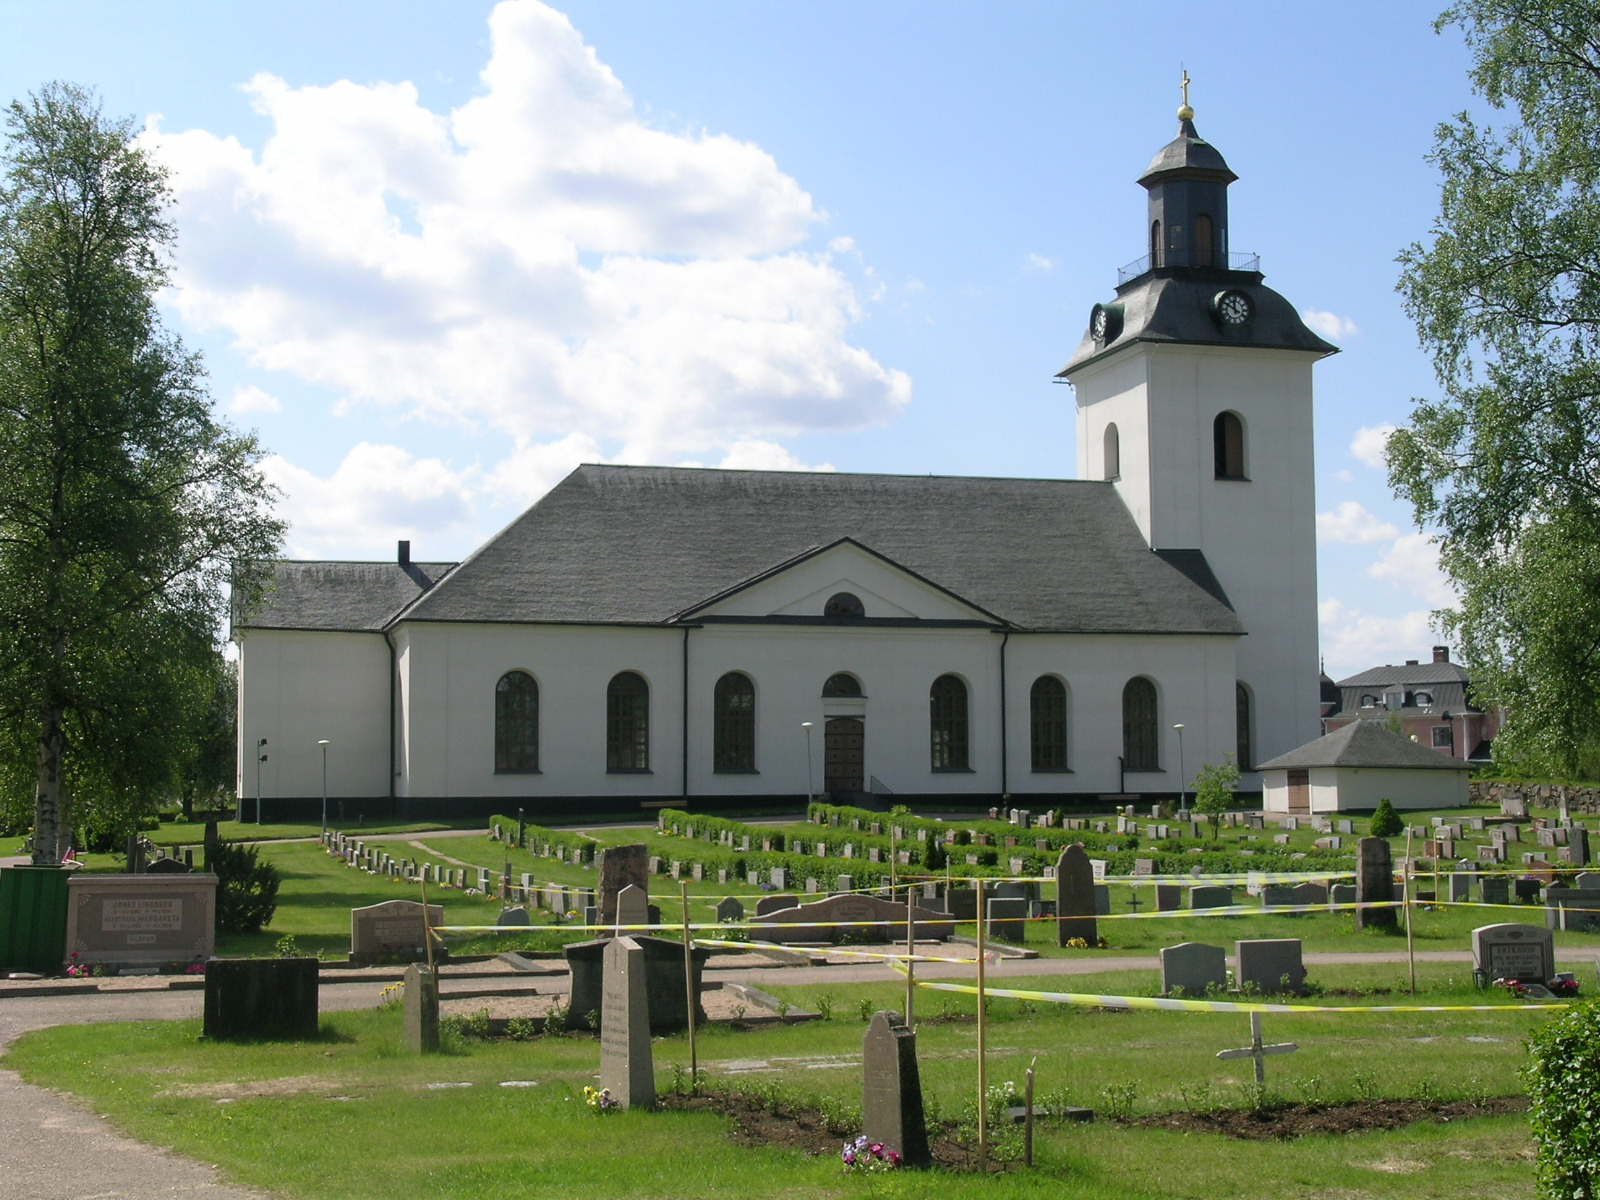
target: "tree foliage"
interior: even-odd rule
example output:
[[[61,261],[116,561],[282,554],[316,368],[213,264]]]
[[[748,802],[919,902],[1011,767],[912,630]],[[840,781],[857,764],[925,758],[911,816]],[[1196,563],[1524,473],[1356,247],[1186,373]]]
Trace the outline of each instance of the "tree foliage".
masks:
[[[1600,743],[1600,409],[1600,144],[1600,11],[1586,0],[1462,0],[1439,19],[1462,30],[1473,54],[1472,85],[1495,115],[1486,126],[1465,111],[1439,127],[1431,159],[1442,175],[1440,210],[1429,239],[1406,250],[1400,289],[1436,370],[1442,395],[1417,402],[1410,421],[1388,443],[1391,484],[1412,504],[1419,524],[1440,530],[1441,562],[1462,600],[1439,617],[1473,668],[1478,702],[1506,707],[1509,719],[1495,743],[1495,759],[1526,769],[1576,775],[1586,748]]]
[[[1225,756],[1223,763],[1216,765],[1205,765],[1197,773],[1194,780],[1195,794],[1194,808],[1196,812],[1207,815],[1211,821],[1213,839],[1220,833],[1219,817],[1235,802],[1234,790],[1240,777],[1239,769],[1231,754]]]
[[[136,145],[132,122],[106,120],[92,96],[70,85],[55,84],[9,106],[0,180],[0,798],[13,812],[33,808],[36,862],[55,862],[67,820],[133,823],[139,813],[182,788],[183,773],[196,765],[198,713],[214,696],[218,637],[229,585],[244,602],[260,591],[259,565],[276,553],[283,527],[269,513],[272,490],[256,470],[259,447],[214,420],[199,360],[162,328],[155,298],[166,282],[173,231],[165,216],[168,193],[162,169]]]
[[[1576,1006],[1536,1028],[1528,1038],[1529,1059],[1523,1071],[1529,1098],[1529,1122],[1537,1147],[1537,1187],[1540,1200],[1591,1200],[1600,1181],[1600,1125],[1593,1116],[1600,1103],[1600,1003],[1592,1002]]]

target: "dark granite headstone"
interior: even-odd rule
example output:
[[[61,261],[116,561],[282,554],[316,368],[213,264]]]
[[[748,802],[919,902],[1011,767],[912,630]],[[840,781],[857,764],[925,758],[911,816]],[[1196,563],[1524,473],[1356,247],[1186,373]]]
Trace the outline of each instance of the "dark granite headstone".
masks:
[[[314,958],[283,958],[275,959],[213,959],[206,965],[203,1030],[205,1037],[218,1040],[298,1040],[316,1036],[318,1025],[318,960]]]
[[[1359,840],[1357,850],[1357,872],[1356,876],[1357,902],[1364,904],[1387,902],[1395,899],[1392,854],[1388,840],[1381,838],[1367,837]],[[1366,928],[1394,930],[1398,924],[1395,908],[1362,908],[1355,910],[1357,930]]]
[[[863,1084],[862,1133],[869,1139],[899,1153],[904,1167],[928,1167],[932,1165],[916,1053],[915,1035],[898,1012],[880,1011],[875,1014],[863,1039]]]
[[[1029,901],[1020,897],[997,897],[986,900],[987,914],[987,937],[1021,946],[1026,941],[1026,920]]]
[[[601,848],[598,858],[600,924],[616,925],[616,895],[626,886],[635,886],[648,896],[649,863],[650,859],[648,848],[644,843]]]
[[[651,1031],[655,1034],[674,1033],[687,1028],[683,942],[651,936],[635,936],[630,939],[644,949],[647,985],[649,990]],[[570,999],[566,1022],[568,1028],[591,1029],[590,1013],[598,1014],[603,1024],[603,967],[605,947],[613,939],[607,938],[572,944],[562,948],[570,969]],[[697,947],[693,952],[693,962],[697,1024],[706,1021],[701,999],[703,968],[712,951]]]
[[[1057,861],[1055,875],[1057,883],[1057,935],[1059,947],[1065,947],[1072,939],[1082,939],[1091,947],[1097,946],[1096,897],[1093,867],[1082,845],[1074,842],[1063,850]]]
[[[1226,954],[1224,948],[1200,943],[1184,943],[1161,949],[1160,954],[1162,994],[1169,995],[1180,988],[1190,995],[1204,995],[1210,986],[1225,987],[1227,983]]]
[[[1256,939],[1237,941],[1236,946],[1237,967],[1236,978],[1241,988],[1253,982],[1262,993],[1299,992],[1303,990],[1305,975],[1301,939]]]

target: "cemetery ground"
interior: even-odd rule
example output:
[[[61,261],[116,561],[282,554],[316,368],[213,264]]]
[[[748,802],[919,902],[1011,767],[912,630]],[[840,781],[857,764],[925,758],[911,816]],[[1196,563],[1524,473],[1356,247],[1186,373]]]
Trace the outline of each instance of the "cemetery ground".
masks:
[[[1533,1147],[1521,1109],[1523,1038],[1549,1015],[1471,980],[1470,930],[1499,920],[1543,924],[1544,908],[1414,907],[1418,995],[1411,997],[1404,934],[1356,933],[1349,913],[1142,916],[1156,906],[1153,885],[1112,884],[1105,950],[1057,949],[1052,920],[1029,922],[1024,946],[1036,959],[993,966],[989,987],[1140,997],[1160,991],[1156,969],[1105,969],[1189,940],[1228,947],[1244,937],[1303,940],[1312,995],[1291,1002],[1328,1006],[1498,1004],[1495,1012],[1266,1014],[1265,1041],[1298,1043],[1298,1052],[1267,1060],[1266,1089],[1255,1088],[1250,1060],[1218,1061],[1216,1052],[1248,1044],[1247,1018],[1236,1013],[1128,1012],[993,997],[987,1010],[994,1174],[975,1170],[976,1000],[970,995],[919,989],[915,1004],[918,1051],[930,1122],[958,1171],[846,1176],[837,1152],[860,1128],[862,1035],[872,1011],[905,1008],[905,985],[881,968],[800,967],[749,972],[748,981],[782,1002],[781,1012],[716,1005],[697,1042],[703,1089],[719,1099],[687,1101],[688,1039],[681,1033],[653,1041],[662,1112],[595,1113],[581,1095],[595,1081],[601,1052],[594,1034],[566,1033],[496,1041],[470,1036],[478,1020],[447,1031],[444,1054],[417,1058],[401,1052],[399,1011],[325,1012],[314,1042],[222,1045],[198,1040],[198,1021],[150,1022],[42,1030],[16,1042],[1,1065],[74,1096],[136,1138],[221,1167],[233,1180],[287,1197],[496,1196],[922,1196],[1200,1197],[1533,1195]],[[351,868],[314,842],[275,840],[261,850],[284,874],[277,916],[263,933],[219,938],[218,955],[272,955],[287,936],[300,952],[341,960],[350,947],[350,908],[418,896],[418,885]],[[504,841],[412,825],[384,830],[383,849],[422,864],[532,876],[541,884],[593,890],[594,868],[537,856]],[[539,910],[528,930],[449,934],[453,957],[518,950],[547,954],[593,935]],[[1035,1166],[1019,1165],[1019,1131],[1000,1118],[1001,1093],[1033,1063],[1037,1070]],[[504,904],[498,895],[429,887],[449,926],[493,925]],[[752,904],[764,889],[709,878],[689,884],[692,922],[710,924],[724,895]],[[1600,934],[1556,932],[1556,962],[1591,989]],[[648,829],[597,827],[584,832],[597,846],[645,842],[653,855],[685,856],[685,840]],[[651,896],[670,928],[681,918],[678,881],[653,877]],[[317,827],[265,825],[223,831],[225,836],[315,837]],[[503,1001],[485,997],[447,1003],[447,1013],[495,1012]],[[1095,1109],[1093,1125],[1056,1120],[1067,1105]],[[199,835],[163,827],[158,842],[196,844]],[[816,873],[846,873],[852,864],[831,857]],[[1288,847],[1310,849],[1314,832],[1297,830]],[[809,827],[795,821],[762,826],[796,835]]]
[[[394,1008],[324,1014],[320,1038],[290,1045],[202,1043],[196,1021],[61,1027],[23,1037],[4,1061],[31,1082],[66,1090],[139,1139],[215,1164],[237,1182],[289,1197],[533,1197],[926,1195],[934,1184],[919,1172],[852,1178],[842,1174],[837,1148],[860,1127],[862,1013],[903,1006],[903,986],[892,983],[808,984],[770,990],[830,1019],[708,1026],[697,1043],[707,1090],[743,1092],[744,1104],[599,1114],[584,1104],[581,1088],[594,1082],[600,1049],[591,1034],[495,1042],[451,1036],[441,1056],[411,1057],[400,1051],[400,1015]],[[1100,1113],[1093,1125],[1039,1121],[1033,1169],[1019,1165],[1016,1127],[993,1126],[1003,1173],[941,1171],[935,1188],[940,1196],[1182,1197],[1531,1195],[1532,1148],[1520,1114],[1471,1116],[1484,1101],[1518,1094],[1523,1035],[1542,1018],[1538,1012],[1267,1015],[1267,1036],[1299,1042],[1299,1053],[1269,1061],[1267,1095],[1256,1094],[1248,1061],[1218,1061],[1215,1051],[1243,1044],[1246,1018],[1235,1014],[1093,1011],[994,999],[988,1011],[990,1087],[1019,1084],[1029,1063],[1038,1061],[1036,1106],[1090,1105]],[[975,1099],[975,1000],[924,992],[917,998],[918,1051],[930,1122],[972,1145]],[[1228,1109],[1248,1113],[1284,1102],[1330,1105],[1407,1098],[1422,1121],[1395,1129],[1248,1140],[1160,1125],[1161,1114]],[[1453,963],[1419,967],[1423,1003],[1481,1003]],[[1396,964],[1317,968],[1329,989],[1354,993],[1396,984]],[[688,1039],[682,1034],[654,1039],[658,1090],[687,1087]],[[1029,987],[1149,992],[1148,971],[1096,977],[1028,978]],[[800,1132],[771,1111],[814,1113],[816,1131]]]

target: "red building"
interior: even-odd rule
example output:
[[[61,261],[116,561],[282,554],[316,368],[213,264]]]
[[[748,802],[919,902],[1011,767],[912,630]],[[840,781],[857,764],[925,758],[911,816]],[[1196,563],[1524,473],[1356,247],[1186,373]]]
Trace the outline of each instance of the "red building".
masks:
[[[1473,701],[1469,672],[1449,659],[1448,646],[1434,646],[1431,663],[1408,660],[1405,664],[1376,667],[1333,683],[1324,676],[1324,731],[1331,732],[1357,720],[1384,721],[1398,719],[1401,732],[1422,745],[1473,763],[1490,761],[1492,743],[1503,718],[1499,710],[1485,711]]]

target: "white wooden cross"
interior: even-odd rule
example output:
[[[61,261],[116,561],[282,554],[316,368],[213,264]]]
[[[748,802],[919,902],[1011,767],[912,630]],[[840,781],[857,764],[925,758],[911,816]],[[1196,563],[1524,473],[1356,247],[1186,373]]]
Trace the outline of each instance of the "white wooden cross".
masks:
[[[1263,1084],[1265,1079],[1264,1062],[1266,1056],[1291,1053],[1299,1049],[1296,1043],[1283,1043],[1263,1046],[1262,1037],[1262,1017],[1260,1013],[1249,1013],[1251,1028],[1251,1043],[1249,1047],[1219,1051],[1216,1056],[1220,1059],[1254,1058],[1256,1084]]]

